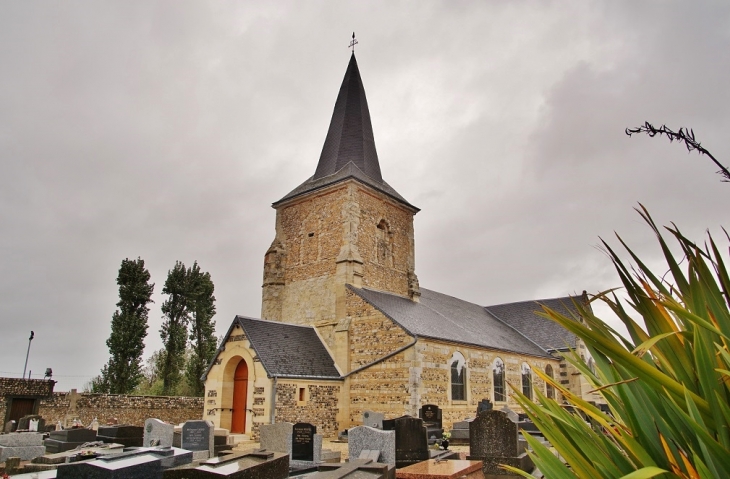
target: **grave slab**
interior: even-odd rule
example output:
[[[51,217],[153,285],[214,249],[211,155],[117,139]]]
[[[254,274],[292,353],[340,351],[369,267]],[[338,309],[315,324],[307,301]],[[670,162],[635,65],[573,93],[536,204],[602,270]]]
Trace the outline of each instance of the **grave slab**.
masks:
[[[18,457],[24,461],[31,460],[41,455],[45,454],[45,447],[41,445],[42,446],[16,446],[8,447],[0,446],[0,463],[11,457]]]
[[[191,464],[164,471],[163,479],[194,479],[217,478],[240,479],[286,479],[289,474],[289,453],[260,450],[250,450],[225,455],[209,459],[198,464]]]
[[[43,434],[35,432],[22,432],[18,433],[13,433],[0,435],[0,446],[8,447],[27,446],[39,446],[43,445]]]
[[[318,471],[307,475],[307,479],[386,479],[391,476],[394,469],[386,464],[377,462],[370,459],[354,459],[347,463],[333,464],[321,464]]]
[[[482,469],[483,465],[481,461],[459,460],[445,460],[439,461],[429,460],[400,469],[396,471],[396,479],[457,479],[461,478],[470,479],[483,479],[484,475]]]

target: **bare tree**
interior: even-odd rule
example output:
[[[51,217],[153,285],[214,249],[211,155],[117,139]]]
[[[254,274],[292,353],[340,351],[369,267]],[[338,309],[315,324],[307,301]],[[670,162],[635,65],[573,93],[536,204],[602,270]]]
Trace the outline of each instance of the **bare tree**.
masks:
[[[689,152],[695,150],[709,157],[720,170],[716,172],[723,177],[722,182],[730,182],[730,172],[727,167],[723,166],[717,159],[696,140],[692,129],[681,128],[676,132],[663,125],[658,128],[646,121],[645,124],[636,128],[626,128],[625,132],[629,137],[636,133],[645,133],[652,137],[659,135],[665,135],[669,138],[670,142],[677,141],[684,143]]]

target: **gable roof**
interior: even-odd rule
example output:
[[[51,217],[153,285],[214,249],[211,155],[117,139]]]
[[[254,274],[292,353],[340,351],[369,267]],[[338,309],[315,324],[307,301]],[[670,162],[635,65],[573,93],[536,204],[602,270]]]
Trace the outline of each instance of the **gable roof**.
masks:
[[[563,350],[576,347],[576,336],[572,333],[553,321],[536,314],[543,312],[542,305],[546,306],[568,317],[578,318],[579,314],[574,303],[575,300],[591,308],[585,297],[579,296],[568,296],[564,297],[502,304],[484,307],[486,310],[501,321],[516,329],[546,350]]]
[[[511,326],[496,319],[482,306],[430,290],[421,287],[420,302],[414,302],[407,298],[388,293],[348,285],[349,289],[394,321],[411,334],[418,337],[440,340],[541,357],[550,357],[547,351]]]
[[[275,207],[285,201],[308,192],[313,191],[349,178],[353,178],[382,192],[418,211],[383,180],[378,159],[367,101],[354,52],[350,59],[335,105],[330,124],[316,170],[314,175],[274,204]]]
[[[336,379],[340,378],[340,374],[336,367],[333,359],[312,327],[251,318],[236,315],[236,321],[242,328],[252,347],[266,370],[269,377],[327,378]]]

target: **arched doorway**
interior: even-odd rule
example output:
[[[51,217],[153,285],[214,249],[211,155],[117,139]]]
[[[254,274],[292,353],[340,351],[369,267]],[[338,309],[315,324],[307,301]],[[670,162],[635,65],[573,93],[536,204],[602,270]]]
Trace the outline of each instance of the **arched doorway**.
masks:
[[[242,359],[237,366],[234,375],[234,385],[232,410],[231,433],[245,433],[247,398],[248,372],[248,368],[245,360]]]

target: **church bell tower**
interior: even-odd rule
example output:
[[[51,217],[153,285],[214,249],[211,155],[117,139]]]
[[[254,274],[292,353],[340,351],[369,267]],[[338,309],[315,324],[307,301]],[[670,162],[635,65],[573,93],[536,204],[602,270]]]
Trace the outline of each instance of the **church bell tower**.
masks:
[[[341,321],[346,314],[344,308],[346,285],[388,292],[418,301],[420,294],[415,268],[413,217],[420,210],[409,203],[382,179],[367,101],[356,59],[353,51],[338,95],[320,158],[313,176],[271,206],[276,209],[276,235],[265,255],[261,318],[305,325]]]

